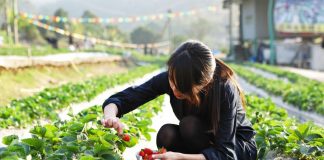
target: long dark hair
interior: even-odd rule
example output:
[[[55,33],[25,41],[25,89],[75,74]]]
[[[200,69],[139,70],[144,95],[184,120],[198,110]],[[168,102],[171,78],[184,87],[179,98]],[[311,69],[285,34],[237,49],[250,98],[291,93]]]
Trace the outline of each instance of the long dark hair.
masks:
[[[221,90],[220,83],[223,81],[230,80],[236,87],[239,93],[243,106],[245,106],[244,94],[242,90],[238,84],[234,76],[234,71],[227,65],[222,61],[214,57],[210,49],[204,44],[202,42],[190,40],[190,41],[185,42],[178,47],[171,56],[168,62],[168,67],[169,79],[175,86],[178,91],[189,96],[188,101],[195,106],[199,106],[201,104],[200,93],[203,92],[208,93],[212,99],[212,104],[208,105],[208,110],[210,110],[210,117],[213,133],[216,134],[219,125],[220,113],[220,88]],[[204,86],[202,89],[198,90],[199,86]],[[216,85],[212,84],[216,83]]]

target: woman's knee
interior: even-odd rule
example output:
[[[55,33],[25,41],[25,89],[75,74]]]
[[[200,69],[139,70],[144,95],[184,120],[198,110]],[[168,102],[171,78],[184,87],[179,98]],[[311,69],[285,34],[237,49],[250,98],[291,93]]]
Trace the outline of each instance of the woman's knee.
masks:
[[[174,124],[164,124],[160,129],[157,134],[157,138],[156,141],[158,147],[168,147],[172,146],[172,143],[179,138],[179,126]]]
[[[201,120],[194,116],[188,116],[184,118],[180,121],[180,123],[179,127],[181,136],[186,139],[190,139],[194,137],[198,134],[202,133],[203,128],[203,124],[202,124]]]

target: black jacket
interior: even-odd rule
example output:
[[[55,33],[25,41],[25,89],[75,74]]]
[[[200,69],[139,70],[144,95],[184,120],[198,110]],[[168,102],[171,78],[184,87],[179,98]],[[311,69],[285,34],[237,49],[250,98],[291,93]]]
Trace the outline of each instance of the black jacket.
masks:
[[[238,91],[234,85],[229,81],[225,81],[220,85],[222,89],[221,96],[221,111],[220,122],[218,131],[214,139],[214,146],[206,149],[201,153],[208,159],[245,159],[238,157],[235,153],[237,146],[237,141],[239,140],[248,142],[253,140],[255,133],[249,120],[246,119],[245,112],[242,105]],[[193,115],[198,117],[209,125],[210,125],[210,120],[208,119],[210,111],[209,112],[206,106],[207,100],[198,107],[191,106],[184,100],[179,100],[175,97],[169,84],[167,71],[155,76],[148,81],[141,85],[130,87],[120,92],[113,95],[104,102],[102,106],[103,108],[110,103],[116,104],[118,108],[118,113],[117,117],[121,117],[125,114],[133,110],[156,97],[165,93],[169,95],[172,108],[177,118],[180,120],[184,117],[189,115]],[[204,102],[204,99],[207,99],[208,94],[201,93],[201,101]],[[244,148],[246,146],[240,146]]]

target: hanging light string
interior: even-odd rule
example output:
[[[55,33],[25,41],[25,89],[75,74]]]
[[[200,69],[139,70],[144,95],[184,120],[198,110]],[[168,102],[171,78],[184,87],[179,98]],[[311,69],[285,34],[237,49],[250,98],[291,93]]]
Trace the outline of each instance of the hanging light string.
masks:
[[[60,28],[48,25],[35,20],[28,20],[26,21],[38,27],[45,29],[49,31],[53,31],[54,32],[65,36],[69,36],[72,35],[72,37],[77,39],[84,40],[89,40],[95,43],[102,44],[112,47],[125,48],[137,49],[141,49],[145,48],[145,45],[148,48],[158,48],[165,47],[169,45],[169,41],[156,43],[141,44],[123,43],[115,42],[107,40],[105,40],[93,37],[89,37],[78,33],[73,33]]]
[[[25,12],[20,12],[20,17],[22,18],[36,20],[44,20],[56,22],[61,22],[65,23],[69,22],[76,23],[93,23],[98,24],[102,23],[107,24],[130,23],[149,21],[155,21],[162,20],[168,18],[175,18],[187,16],[193,16],[200,12],[206,11],[211,12],[216,12],[217,10],[216,6],[213,5],[203,8],[194,9],[186,11],[175,12],[169,13],[164,13],[148,15],[140,16],[120,17],[104,18],[100,17],[92,18],[72,18],[56,16],[52,16],[38,15],[32,14]]]

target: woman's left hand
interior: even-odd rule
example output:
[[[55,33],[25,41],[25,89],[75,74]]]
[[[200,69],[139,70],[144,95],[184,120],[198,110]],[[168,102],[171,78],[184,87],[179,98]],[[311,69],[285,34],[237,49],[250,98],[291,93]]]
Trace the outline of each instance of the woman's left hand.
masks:
[[[165,152],[167,153],[159,154],[154,154],[152,158],[155,159],[170,160],[180,160],[181,158],[181,153],[175,152]]]

